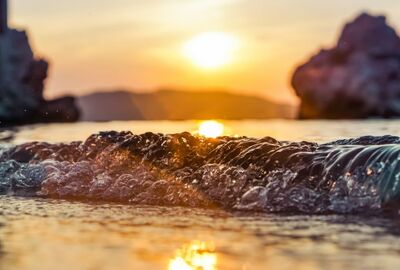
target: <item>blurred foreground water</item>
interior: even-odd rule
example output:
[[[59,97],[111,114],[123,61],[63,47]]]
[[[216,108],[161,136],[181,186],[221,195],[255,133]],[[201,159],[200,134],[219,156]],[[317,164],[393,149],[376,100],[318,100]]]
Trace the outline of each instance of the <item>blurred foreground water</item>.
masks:
[[[195,269],[213,270],[227,269],[397,269],[400,262],[400,220],[396,214],[387,215],[281,215],[229,212],[222,210],[207,210],[190,208],[137,206],[102,203],[98,204],[45,199],[0,196],[0,269],[166,269],[170,270]],[[365,135],[400,135],[399,121],[290,121],[273,120],[269,121],[224,121],[224,135],[244,135],[252,137],[270,136],[280,140],[323,142]],[[164,122],[121,122],[38,125],[21,129],[10,143],[17,144],[30,141],[67,142],[84,139],[93,133],[106,130],[130,130],[135,133],[152,132],[172,133],[186,131],[196,133],[201,123],[196,121]]]

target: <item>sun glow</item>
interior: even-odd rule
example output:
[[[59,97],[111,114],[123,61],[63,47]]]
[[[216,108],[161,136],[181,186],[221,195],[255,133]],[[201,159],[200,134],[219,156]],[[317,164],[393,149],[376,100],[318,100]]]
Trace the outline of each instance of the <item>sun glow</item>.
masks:
[[[189,245],[186,245],[182,248],[177,251],[176,257],[170,260],[168,270],[196,270],[200,269],[205,270],[216,270],[217,256],[211,247],[204,242],[194,242]]]
[[[213,120],[208,120],[210,121],[205,121],[200,123],[198,129],[198,134],[202,136],[211,138],[215,138],[224,134],[224,125],[221,123],[217,121]]]
[[[218,32],[207,32],[199,35],[186,42],[183,48],[184,55],[189,59],[192,63],[201,68],[208,69],[215,69],[220,67],[229,63],[233,60],[233,55],[238,46],[238,40],[233,36],[226,33]]]

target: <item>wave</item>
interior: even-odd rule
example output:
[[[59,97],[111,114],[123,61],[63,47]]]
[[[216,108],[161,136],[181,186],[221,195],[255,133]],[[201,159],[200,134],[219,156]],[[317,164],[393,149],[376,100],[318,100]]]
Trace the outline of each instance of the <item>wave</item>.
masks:
[[[193,136],[188,133],[166,135],[150,133],[135,135],[129,132],[102,132],[91,136],[85,141],[66,144],[54,144],[35,142],[4,148],[0,152],[0,195],[39,196],[53,198],[95,200],[139,204],[197,207],[219,207],[230,210],[274,212],[297,212],[314,214],[325,213],[347,213],[396,209],[400,200],[400,138],[392,136],[375,137],[369,136],[323,144],[280,141],[267,137],[259,139],[243,137],[220,137],[215,139]]]

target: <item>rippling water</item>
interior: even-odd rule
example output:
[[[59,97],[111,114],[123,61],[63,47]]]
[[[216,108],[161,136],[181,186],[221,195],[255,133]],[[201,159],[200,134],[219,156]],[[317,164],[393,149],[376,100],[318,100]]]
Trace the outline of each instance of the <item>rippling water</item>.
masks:
[[[213,189],[205,189],[201,181],[227,175],[220,190],[224,190],[244,174],[239,168],[249,169],[242,161],[249,161],[249,155],[240,154],[236,161],[224,161],[224,155],[213,155],[212,160],[220,166],[240,166],[232,171],[210,170],[207,159],[199,187],[189,173],[191,188],[196,187],[196,193],[189,193],[173,186],[172,190],[178,189],[193,202],[199,199],[189,194],[201,193],[213,201],[213,208],[182,207],[169,207],[165,200],[158,204],[166,206],[144,206],[140,204],[111,204],[86,195],[67,201],[58,199],[19,197],[10,195],[33,195],[25,193],[36,186],[35,177],[42,183],[41,169],[43,165],[54,168],[49,171],[53,174],[46,191],[54,192],[52,183],[60,184],[60,178],[80,185],[86,176],[81,174],[65,176],[62,170],[81,172],[94,165],[104,164],[96,176],[96,187],[108,186],[106,178],[114,175],[103,175],[112,168],[104,163],[108,160],[126,160],[120,150],[99,155],[102,159],[76,165],[73,156],[60,151],[55,158],[60,164],[49,163],[45,148],[31,148],[40,163],[33,162],[29,165],[19,164],[16,171],[3,170],[1,180],[9,192],[0,197],[0,269],[166,269],[170,270],[193,269],[340,269],[397,269],[400,259],[399,219],[396,213],[368,211],[376,208],[381,209],[381,203],[397,197],[394,193],[387,198],[381,195],[388,193],[381,186],[388,178],[390,183],[396,183],[397,161],[397,137],[378,139],[383,145],[362,146],[365,142],[355,141],[342,141],[333,146],[316,146],[312,144],[289,145],[294,153],[315,152],[313,162],[320,164],[339,165],[342,179],[329,186],[329,190],[326,194],[312,186],[304,189],[294,185],[281,204],[278,199],[273,201],[277,207],[284,205],[288,197],[302,200],[292,202],[291,207],[300,205],[296,211],[276,213],[263,213],[251,211],[237,212],[229,203],[229,193],[215,194]],[[333,141],[366,135],[400,135],[399,121],[337,121],[333,122],[315,121],[300,122],[294,121],[225,121],[225,135],[256,137],[271,136],[280,141],[309,141],[321,144]],[[12,140],[4,145],[7,149],[13,145],[37,140],[52,143],[83,140],[91,134],[104,130],[130,130],[137,134],[149,131],[165,133],[188,131],[196,133],[199,123],[194,121],[184,122],[134,122],[88,123],[38,126],[21,129]],[[257,190],[251,192],[241,199],[246,209],[260,210],[260,198],[265,202],[261,188],[270,186],[270,190],[289,190],[286,186],[274,186],[274,180],[293,179],[275,172],[269,177],[262,175],[263,182],[252,185]],[[148,173],[151,162],[151,173],[171,175],[171,171],[154,162],[161,155],[169,162],[172,158],[156,152],[155,156],[149,156],[143,173]],[[317,191],[317,195],[329,195],[332,203],[326,205],[328,212],[323,215],[304,215],[304,213],[319,213],[311,204],[325,205],[303,190]],[[84,192],[86,187],[71,186],[67,189],[62,186],[61,192]],[[296,173],[300,172],[298,165],[310,164],[303,160],[295,166],[291,163],[285,165],[285,172],[289,168]],[[153,195],[160,191],[160,184],[147,190],[147,184],[143,184],[147,194],[155,190]],[[360,166],[354,160],[363,160],[362,155],[374,158],[373,162],[364,160]],[[346,159],[340,163],[334,154],[338,150]],[[309,168],[305,172],[322,177],[327,176]],[[177,158],[168,168],[176,166],[187,159]],[[287,150],[289,146],[273,141],[267,142]],[[12,177],[17,186],[7,186],[6,178]],[[258,150],[261,140],[253,139],[253,150]],[[202,164],[190,160],[191,167],[199,169]],[[231,143],[223,141],[222,154]],[[340,212],[348,212],[352,215],[331,215]],[[264,167],[260,166],[253,170],[259,174]],[[74,165],[64,163],[70,156]],[[58,197],[70,198],[75,196],[65,196],[58,193]],[[303,192],[293,196],[293,190]],[[352,183],[343,187],[337,184]],[[135,154],[143,159],[145,154]],[[306,200],[309,204],[301,205]],[[210,172],[217,174],[211,177]],[[331,167],[322,170],[329,171]],[[176,179],[176,169],[173,175]]]

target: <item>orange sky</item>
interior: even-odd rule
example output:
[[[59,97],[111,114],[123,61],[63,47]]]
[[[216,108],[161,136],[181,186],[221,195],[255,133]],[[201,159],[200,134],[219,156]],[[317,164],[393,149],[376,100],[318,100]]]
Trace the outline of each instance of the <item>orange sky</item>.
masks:
[[[363,10],[388,14],[390,23],[400,26],[400,0],[338,0],[332,1],[308,0],[257,0],[253,1],[243,0],[107,0],[11,0],[11,22],[13,26],[29,28],[31,40],[38,55],[42,55],[51,60],[50,77],[47,82],[47,95],[51,97],[67,93],[84,94],[99,89],[110,89],[121,88],[147,90],[164,87],[183,89],[220,88],[247,94],[253,94],[281,101],[297,103],[289,84],[290,76],[296,64],[300,63],[317,50],[320,45],[328,46],[333,43],[343,23]],[[240,39],[240,48],[236,51],[231,63],[219,69],[205,70],[196,67],[182,54],[182,46],[189,39],[203,32],[210,31],[226,32]]]

